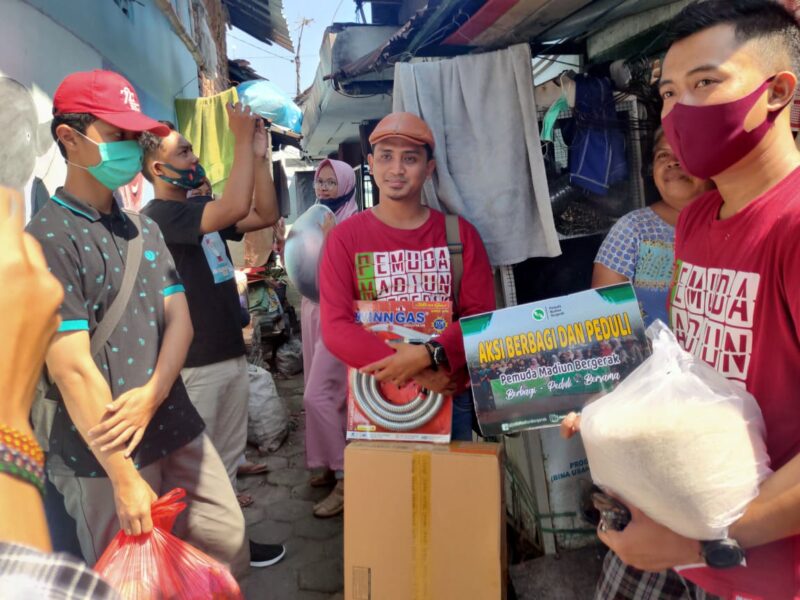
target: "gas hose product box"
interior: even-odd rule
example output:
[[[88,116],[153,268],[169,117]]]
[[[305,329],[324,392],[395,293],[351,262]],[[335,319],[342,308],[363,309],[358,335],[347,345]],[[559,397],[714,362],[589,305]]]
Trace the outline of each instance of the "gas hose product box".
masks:
[[[458,442],[446,445],[372,442],[356,442],[346,446],[345,461],[345,600],[505,600],[505,532],[501,446],[497,444]]]
[[[580,411],[588,401],[612,390],[650,354],[640,309],[632,285],[626,283],[463,318],[461,324],[476,411],[483,435],[495,435],[558,425],[570,411]]]
[[[349,389],[347,439],[449,443],[452,423],[452,398],[424,390],[413,381],[402,388],[390,383],[379,383],[373,377],[364,375],[355,369],[348,369]],[[355,320],[383,340],[412,343],[423,343],[442,333],[451,323],[452,307],[450,302],[360,301],[355,304]]]

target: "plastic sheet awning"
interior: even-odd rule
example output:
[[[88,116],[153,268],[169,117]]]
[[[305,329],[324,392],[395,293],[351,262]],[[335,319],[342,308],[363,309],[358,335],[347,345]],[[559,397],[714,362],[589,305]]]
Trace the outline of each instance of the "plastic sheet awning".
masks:
[[[620,19],[671,3],[664,0],[483,0],[479,1],[431,0],[426,7],[420,10],[393,35],[386,43],[334,73],[331,77],[342,82],[385,67],[396,62],[406,61],[415,56],[449,56],[484,50],[497,49],[523,42],[530,43],[535,53],[542,52],[552,53],[553,48],[575,47],[584,42],[586,38]]]

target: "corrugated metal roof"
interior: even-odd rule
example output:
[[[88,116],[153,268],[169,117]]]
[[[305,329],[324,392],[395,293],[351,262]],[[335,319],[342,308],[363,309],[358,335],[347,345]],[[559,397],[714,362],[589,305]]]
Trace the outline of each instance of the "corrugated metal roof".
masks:
[[[286,20],[283,14],[283,0],[223,0],[230,16],[231,24],[259,40],[269,44],[274,43],[294,53],[293,45]]]

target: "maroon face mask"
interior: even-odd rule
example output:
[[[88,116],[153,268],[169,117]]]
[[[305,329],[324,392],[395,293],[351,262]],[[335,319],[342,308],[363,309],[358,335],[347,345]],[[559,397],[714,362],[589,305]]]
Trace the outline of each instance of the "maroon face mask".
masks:
[[[668,115],[661,120],[665,135],[683,168],[690,174],[702,179],[708,179],[728,169],[752,151],[765,136],[782,110],[769,112],[765,121],[751,131],[744,130],[744,120],[775,77],[771,77],[749,95],[731,102],[704,106],[693,106],[677,103]]]

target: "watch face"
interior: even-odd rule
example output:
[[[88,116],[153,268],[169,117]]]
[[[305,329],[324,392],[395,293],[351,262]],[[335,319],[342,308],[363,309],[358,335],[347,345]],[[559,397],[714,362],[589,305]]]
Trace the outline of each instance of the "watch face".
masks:
[[[706,562],[709,567],[720,569],[732,568],[741,564],[744,558],[744,553],[737,543],[731,540],[720,540],[722,541],[709,542],[704,545],[703,551]]]
[[[443,362],[444,354],[444,348],[440,346],[436,346],[434,349],[434,360],[437,365],[442,363]]]

